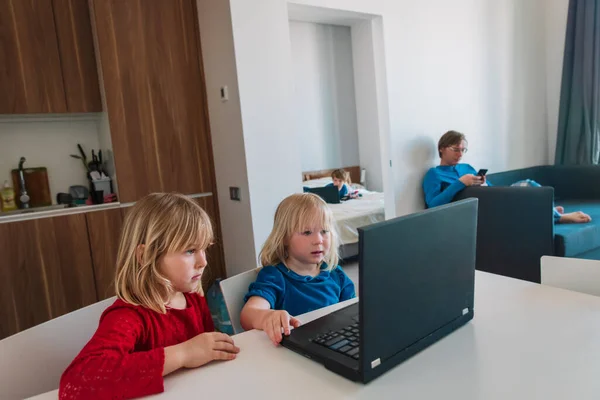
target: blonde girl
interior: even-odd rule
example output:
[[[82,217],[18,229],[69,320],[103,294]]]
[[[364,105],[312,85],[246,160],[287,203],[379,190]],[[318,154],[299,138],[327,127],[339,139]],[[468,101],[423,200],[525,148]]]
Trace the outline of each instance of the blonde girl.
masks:
[[[282,329],[285,336],[290,334],[290,326],[299,327],[299,322],[294,316],[334,304],[355,297],[355,286],[338,264],[338,240],[331,211],[327,205],[319,196],[309,193],[290,195],[280,203],[275,213],[273,229],[262,248],[260,255],[261,269],[255,282],[251,284],[245,298],[246,303],[241,314],[241,322],[243,329],[259,329],[265,331],[274,344],[278,344],[282,339]]]
[[[214,360],[233,360],[239,351],[229,336],[216,332],[205,300],[202,295],[201,278],[207,264],[205,251],[213,239],[211,222],[204,210],[192,200],[180,194],[153,193],[138,201],[129,211],[124,222],[118,252],[115,285],[118,299],[102,314],[97,330],[91,339],[63,374],[58,394],[61,399],[81,398],[85,399],[132,398],[163,392],[163,376],[181,368],[195,368]]]

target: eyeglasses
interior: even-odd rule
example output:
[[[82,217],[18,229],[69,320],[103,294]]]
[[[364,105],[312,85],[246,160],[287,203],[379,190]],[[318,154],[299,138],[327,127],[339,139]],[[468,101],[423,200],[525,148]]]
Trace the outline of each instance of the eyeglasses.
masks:
[[[468,148],[449,147],[453,152],[458,153],[460,153],[459,152],[464,154],[467,153],[468,149]]]

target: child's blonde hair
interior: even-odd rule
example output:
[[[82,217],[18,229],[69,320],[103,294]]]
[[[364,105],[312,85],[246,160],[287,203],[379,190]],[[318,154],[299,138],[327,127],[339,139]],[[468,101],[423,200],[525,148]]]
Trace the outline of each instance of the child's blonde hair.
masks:
[[[332,179],[338,179],[347,184],[351,184],[350,172],[343,170],[345,169],[335,169],[331,174]]]
[[[339,241],[331,211],[326,202],[316,195],[311,193],[302,193],[288,196],[278,205],[275,215],[273,228],[260,253],[260,261],[262,266],[276,265],[281,262],[285,262],[288,257],[286,242],[290,239],[293,234],[298,233],[309,227],[319,225],[330,232],[330,250],[324,257],[324,261],[327,265],[327,271],[335,268],[339,261],[338,249]]]
[[[189,246],[198,246],[204,250],[209,246],[213,239],[212,223],[206,212],[193,200],[183,195],[175,193],[153,193],[139,200],[128,212],[123,225],[118,252],[115,285],[117,297],[126,302],[135,305],[140,305],[160,313],[166,313],[166,304],[173,291],[172,284],[159,272],[159,264],[162,257],[167,254],[186,250]],[[202,285],[198,284],[197,292],[202,294]]]

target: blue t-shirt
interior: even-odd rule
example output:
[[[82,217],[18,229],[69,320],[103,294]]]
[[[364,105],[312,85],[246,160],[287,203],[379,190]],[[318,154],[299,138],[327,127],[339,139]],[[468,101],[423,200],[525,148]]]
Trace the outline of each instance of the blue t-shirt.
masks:
[[[286,267],[283,263],[273,266],[266,266],[261,269],[255,282],[249,286],[249,290],[244,299],[245,303],[251,296],[259,296],[268,301],[272,309],[281,310],[286,310],[290,315],[294,316],[309,312],[356,297],[354,285],[339,265],[330,271],[326,271],[327,265],[323,262],[320,274],[315,277],[299,275]]]
[[[423,183],[423,187],[426,204],[429,208],[450,203],[456,194],[466,187],[459,179],[464,175],[469,174],[476,174],[477,172],[470,164],[457,164],[453,166],[439,166],[429,169],[424,178]],[[492,186],[488,180],[488,186]]]
[[[339,194],[340,198],[342,198],[348,195],[348,188],[346,184],[343,184],[341,189],[339,189]],[[325,186],[327,187],[330,186],[334,186],[334,184],[332,183],[329,184]]]

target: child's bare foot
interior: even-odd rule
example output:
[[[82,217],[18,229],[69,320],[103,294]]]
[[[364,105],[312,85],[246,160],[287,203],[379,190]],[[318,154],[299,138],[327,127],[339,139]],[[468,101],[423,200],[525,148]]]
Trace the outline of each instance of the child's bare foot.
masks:
[[[563,214],[562,214],[559,221],[561,223],[586,223],[591,221],[591,217],[588,215],[580,211],[575,212]]]
[[[562,206],[556,206],[555,209],[558,213],[563,214],[564,214],[564,207]]]

